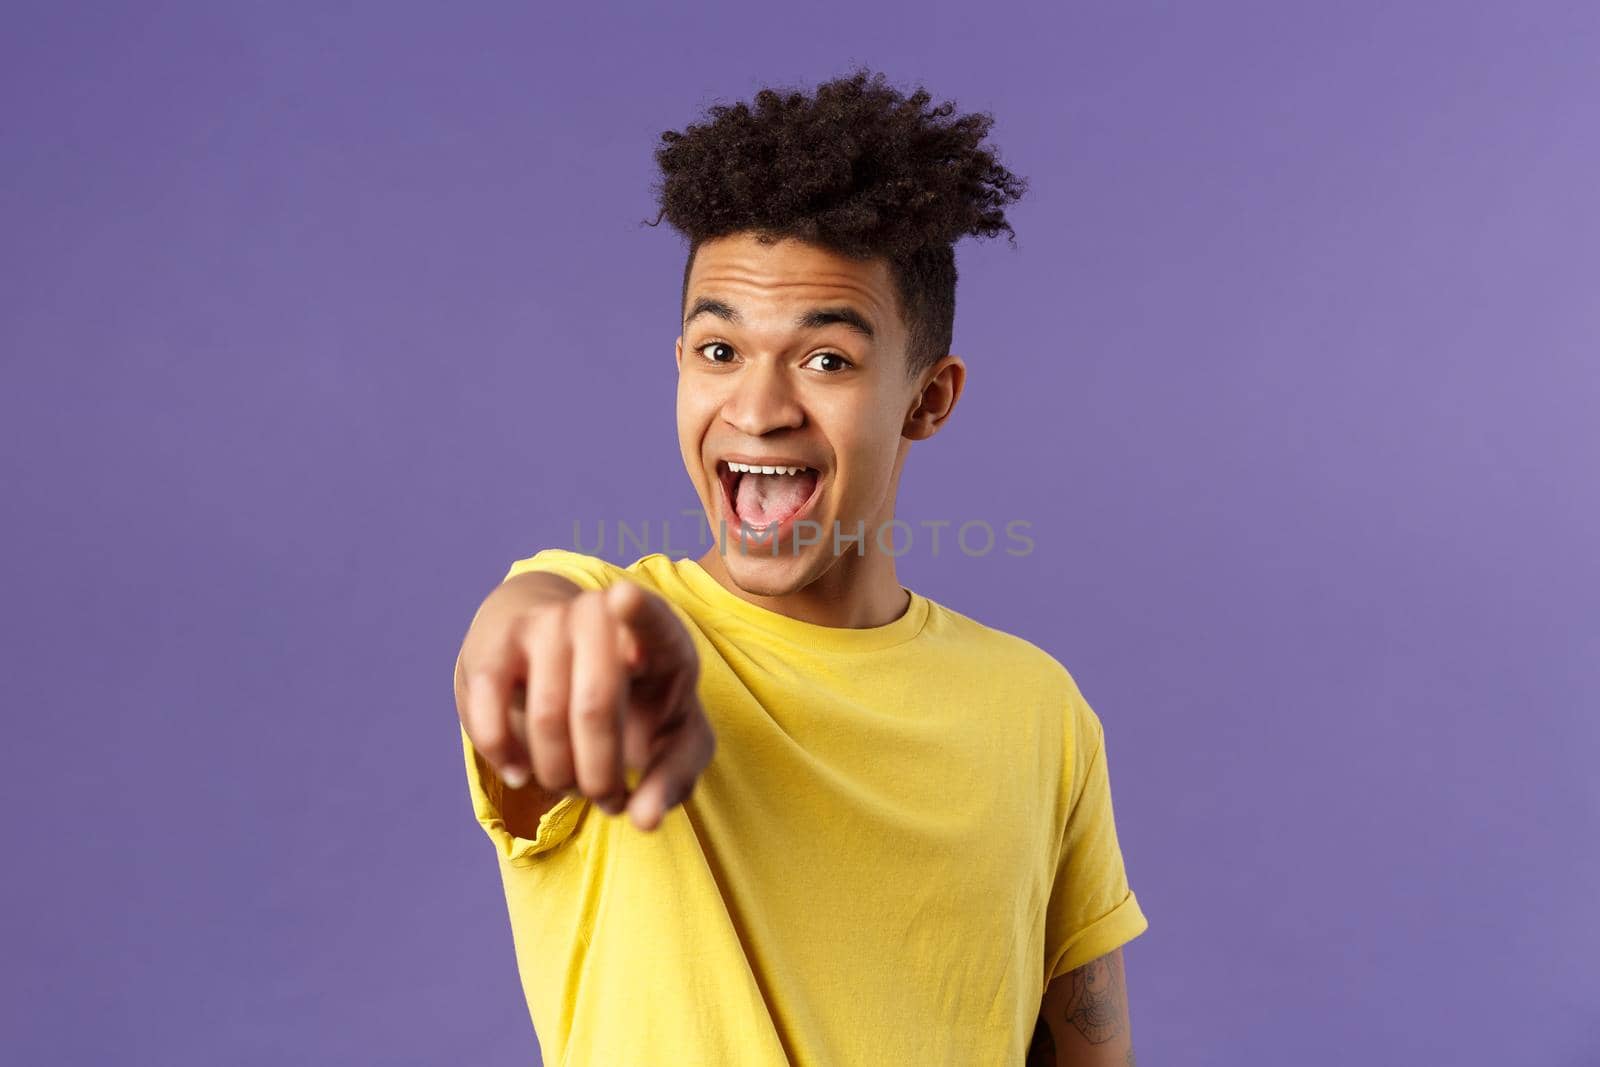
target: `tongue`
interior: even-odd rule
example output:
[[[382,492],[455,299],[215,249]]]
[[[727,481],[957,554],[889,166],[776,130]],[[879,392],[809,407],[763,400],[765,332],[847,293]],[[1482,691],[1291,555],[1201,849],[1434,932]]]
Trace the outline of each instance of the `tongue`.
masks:
[[[740,521],[757,528],[783,521],[798,512],[814,490],[817,476],[815,472],[806,472],[798,475],[776,474],[772,475],[747,473],[740,476],[735,503]]]

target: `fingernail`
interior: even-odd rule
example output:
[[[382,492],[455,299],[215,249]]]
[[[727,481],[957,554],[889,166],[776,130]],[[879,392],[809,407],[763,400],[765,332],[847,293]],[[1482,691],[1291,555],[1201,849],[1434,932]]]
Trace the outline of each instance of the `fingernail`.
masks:
[[[529,772],[521,767],[503,767],[499,773],[501,778],[506,785],[513,790],[522,788],[529,780]]]

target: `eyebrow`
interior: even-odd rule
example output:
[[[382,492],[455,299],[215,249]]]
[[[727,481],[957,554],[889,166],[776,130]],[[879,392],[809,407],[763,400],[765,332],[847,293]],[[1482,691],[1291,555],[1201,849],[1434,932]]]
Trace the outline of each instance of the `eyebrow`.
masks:
[[[803,329],[816,329],[835,324],[843,325],[870,340],[875,337],[875,331],[870,321],[858,311],[847,305],[812,308],[796,318],[794,325]],[[742,318],[737,310],[724,301],[713,297],[700,297],[693,304],[684,320],[684,327],[701,314],[709,314],[736,325],[742,323]]]

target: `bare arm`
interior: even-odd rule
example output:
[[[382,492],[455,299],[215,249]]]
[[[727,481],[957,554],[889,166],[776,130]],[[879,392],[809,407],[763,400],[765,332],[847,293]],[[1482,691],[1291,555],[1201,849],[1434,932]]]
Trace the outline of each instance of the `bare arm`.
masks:
[[[1027,1067],[1135,1067],[1128,1007],[1123,954],[1121,947],[1053,980],[1046,989],[1038,1021],[1028,1053]]]

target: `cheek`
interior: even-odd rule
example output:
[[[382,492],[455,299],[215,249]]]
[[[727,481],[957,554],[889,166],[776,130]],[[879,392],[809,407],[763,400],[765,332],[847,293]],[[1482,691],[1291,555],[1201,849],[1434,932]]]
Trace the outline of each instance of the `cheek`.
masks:
[[[680,375],[676,396],[676,418],[680,441],[687,447],[692,438],[697,438],[703,434],[703,421],[699,416],[699,407],[695,393]]]
[[[894,415],[894,409],[888,404],[863,405],[850,412],[838,412],[832,423],[836,430],[828,435],[841,465],[843,496],[852,502],[875,505],[888,489],[900,440],[901,421]]]
[[[697,389],[684,378],[680,377],[676,398],[676,420],[681,453],[691,476],[697,479],[703,475],[703,442],[715,410],[715,400],[703,389]]]
[[[677,410],[677,431],[681,454],[692,476],[699,463],[699,442],[701,435],[680,399]]]

